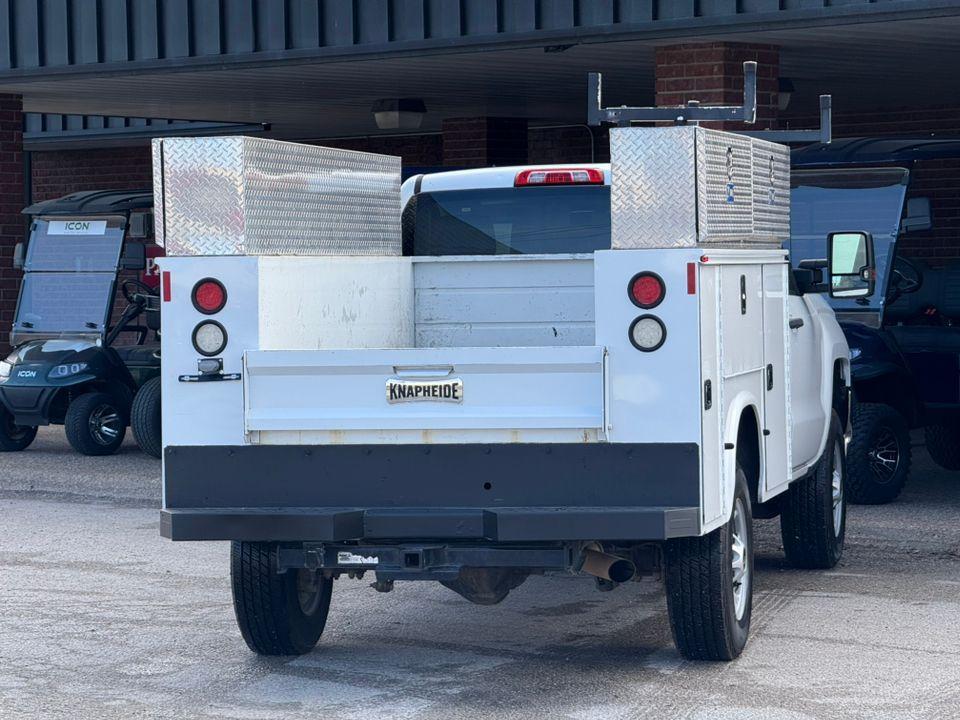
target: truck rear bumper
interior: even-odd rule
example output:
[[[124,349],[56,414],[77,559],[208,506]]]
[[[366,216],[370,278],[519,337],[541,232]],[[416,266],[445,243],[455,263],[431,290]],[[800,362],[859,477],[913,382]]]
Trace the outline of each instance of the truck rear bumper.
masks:
[[[248,446],[208,446],[168,447],[165,451],[165,506],[161,516],[161,535],[176,540],[313,541],[321,542],[428,539],[483,540],[493,542],[528,542],[582,540],[657,540],[699,534],[699,453],[696,444],[583,444]]]

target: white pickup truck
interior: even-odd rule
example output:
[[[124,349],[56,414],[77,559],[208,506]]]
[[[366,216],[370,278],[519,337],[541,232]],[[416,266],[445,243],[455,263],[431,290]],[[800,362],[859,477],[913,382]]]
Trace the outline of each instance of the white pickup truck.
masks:
[[[612,130],[612,166],[524,167],[451,172],[413,177],[402,186],[402,233],[369,233],[376,211],[353,191],[327,192],[347,171],[313,180],[301,161],[295,171],[252,173],[236,213],[247,213],[241,234],[224,240],[213,216],[224,207],[226,172],[200,159],[224,139],[177,140],[156,144],[158,236],[167,238],[162,268],[164,501],[161,532],[173,540],[231,540],[234,605],[242,636],[253,651],[268,655],[301,654],[313,648],[323,631],[335,580],[375,575],[374,588],[388,592],[397,580],[437,580],[474,603],[495,604],[533,573],[582,573],[607,590],[648,574],[663,576],[676,646],[689,659],[733,659],[747,643],[753,590],[753,517],[780,517],[786,555],[797,566],[829,568],[841,557],[844,534],[844,434],[848,412],[848,348],[831,310],[817,293],[799,294],[780,244],[789,218],[789,161],[782,146],[695,127]],[[326,193],[336,222],[351,232],[313,239],[291,226],[289,243],[258,231],[254,184],[267,177],[284,179],[278,193]],[[842,232],[830,238],[831,258],[802,269],[804,287],[853,296],[871,293],[869,236]],[[329,150],[343,163],[369,161]],[[365,212],[345,219],[354,205]]]

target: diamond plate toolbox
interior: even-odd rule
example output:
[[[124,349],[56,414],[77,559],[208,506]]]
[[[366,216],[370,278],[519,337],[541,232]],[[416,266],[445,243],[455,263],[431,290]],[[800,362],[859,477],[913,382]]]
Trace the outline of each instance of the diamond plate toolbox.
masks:
[[[736,134],[693,126],[657,128],[616,128],[611,130],[611,215],[613,248],[645,248],[688,247],[700,245],[779,245],[789,238],[789,149],[785,146]]]
[[[165,246],[167,255],[399,255],[401,251],[400,218],[400,160],[396,157],[239,136],[206,138],[166,138],[153,140],[154,192],[157,242]]]

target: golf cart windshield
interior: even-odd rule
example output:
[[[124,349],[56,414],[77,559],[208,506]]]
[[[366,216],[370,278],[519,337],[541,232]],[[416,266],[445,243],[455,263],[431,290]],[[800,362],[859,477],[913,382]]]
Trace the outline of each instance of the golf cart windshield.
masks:
[[[113,289],[116,279],[126,219],[117,216],[65,218],[50,217],[34,219],[24,265],[25,271],[13,331],[18,334],[36,333],[46,335],[76,334],[81,335],[99,335],[104,331],[112,304]]]
[[[826,237],[830,232],[863,231],[871,233],[874,240],[877,277],[876,284],[877,291],[869,298],[853,299],[831,298],[830,303],[835,309],[845,311],[871,310],[879,311],[882,307],[896,239],[899,229],[909,171],[902,168],[879,168],[848,170],[797,170],[792,173],[790,258],[796,266],[801,260],[826,258]]]

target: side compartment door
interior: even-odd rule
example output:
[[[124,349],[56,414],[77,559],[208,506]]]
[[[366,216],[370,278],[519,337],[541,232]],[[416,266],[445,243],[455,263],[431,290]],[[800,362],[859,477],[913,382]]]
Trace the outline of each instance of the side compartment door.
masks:
[[[788,486],[791,476],[791,427],[789,405],[789,391],[791,379],[789,358],[790,350],[787,306],[786,263],[763,265],[764,340],[765,387],[763,407],[764,463],[763,481],[760,500],[763,501],[780,493]]]
[[[719,265],[699,265],[700,305],[701,389],[702,428],[701,451],[701,523],[706,527],[722,519],[723,509],[724,458],[722,428],[722,379],[720,367],[720,343],[719,339],[720,317],[719,302],[720,298]]]
[[[815,321],[802,296],[791,293],[788,299],[788,316],[790,343],[790,405],[792,465],[798,468],[816,457],[825,421],[821,403],[821,339],[814,325]]]
[[[723,487],[723,515],[715,520],[714,527],[726,520],[731,509],[734,491],[737,435],[740,419],[746,413],[755,413],[756,422],[761,425],[764,387],[763,311],[762,264],[730,262],[720,266],[720,361],[721,385],[719,389],[724,477]]]

